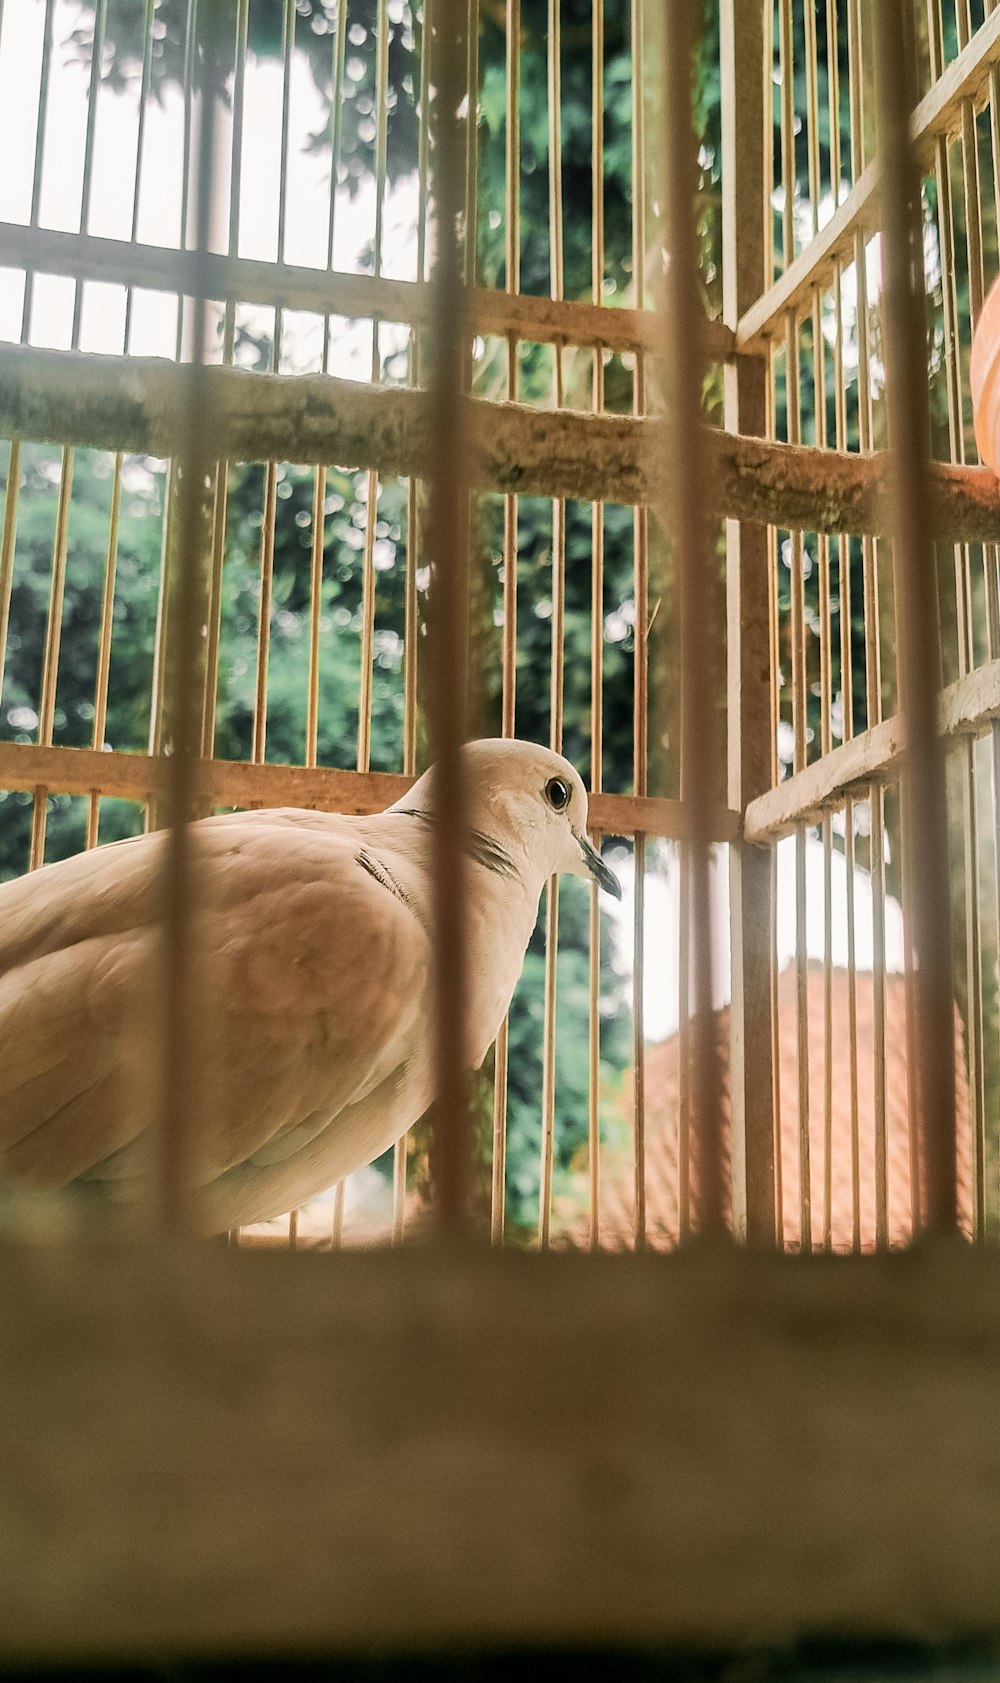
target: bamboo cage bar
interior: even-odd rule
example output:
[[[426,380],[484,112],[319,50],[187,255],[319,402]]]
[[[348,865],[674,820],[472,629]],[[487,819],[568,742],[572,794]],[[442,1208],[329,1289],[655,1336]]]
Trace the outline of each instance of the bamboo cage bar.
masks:
[[[362,614],[356,766],[361,773],[369,770],[371,753],[373,669],[376,600],[375,588],[374,546],[380,478],[376,468],[367,471],[364,542],[362,554]],[[376,40],[375,92],[376,106],[375,172],[375,224],[372,252],[373,273],[376,280],[381,274],[383,263],[383,232],[387,169],[387,109],[388,14],[385,0],[379,0],[375,22]],[[372,345],[370,385],[377,388],[381,381],[379,317],[376,313],[371,320]]]
[[[643,838],[637,835],[634,842],[633,918],[631,935],[633,984],[631,1093],[633,1117],[633,1247],[640,1252],[646,1244],[646,1104],[644,1000],[645,962],[645,851]],[[646,18],[643,0],[632,0],[629,19],[632,72],[631,107],[632,257],[634,303],[637,309],[645,308],[645,280],[647,259],[646,96],[645,86]],[[635,607],[632,724],[633,735],[632,766],[633,793],[641,799],[646,794],[648,771],[649,510],[640,503],[633,516],[633,586]],[[681,962],[679,1014],[681,1136],[685,1135],[683,1116],[687,1085],[686,1044],[685,971]],[[647,370],[644,358],[637,353],[633,376],[632,415],[644,416],[647,403]],[[680,897],[680,949],[684,954],[685,878],[682,862]]]
[[[868,861],[872,898],[872,998],[873,1020],[872,1095],[873,1137],[874,1231],[876,1247],[884,1247],[888,1237],[888,1204],[886,1104],[885,990],[886,986],[885,937],[885,797],[882,785],[874,781],[864,792],[868,815]],[[884,697],[879,548],[876,534],[863,533],[861,541],[866,724],[875,729],[882,718]],[[857,373],[857,430],[860,453],[871,453],[875,435],[876,413],[872,375],[872,331],[869,292],[868,244],[860,227],[854,237],[854,267],[856,291]],[[851,78],[862,94],[862,106],[853,119],[852,156],[863,157],[865,134],[862,118],[869,66],[865,63],[863,25],[866,14],[858,8],[857,50]]]
[[[420,486],[411,478],[406,485],[406,558],[404,616],[403,719],[403,773],[413,778],[417,772],[418,707],[418,653],[419,615],[417,577],[420,543]],[[429,60],[426,37],[421,38],[417,81],[418,169],[416,248],[416,274],[422,281],[425,270],[427,210],[427,171]],[[393,1162],[392,1244],[400,1244],[404,1238],[409,1144],[409,1131],[395,1144]],[[331,220],[327,265],[332,270],[332,222],[336,197],[341,114],[331,119]],[[410,327],[408,350],[409,382],[413,388],[421,385],[421,333],[418,324]],[[334,83],[334,100],[340,105],[340,89],[343,76],[346,6],[338,11]],[[342,1227],[344,1190],[342,1185],[338,1190]],[[329,316],[325,343],[324,372],[327,367]]]
[[[53,44],[54,0],[46,0],[43,28],[41,61],[39,69],[39,93],[34,141],[31,198],[27,235],[38,230],[41,198],[45,137]],[[22,345],[30,341],[34,291],[34,266],[28,256],[25,262],[25,280],[22,312],[21,339]]]
[[[461,751],[468,727],[470,563],[469,521],[460,402],[467,361],[462,257],[457,226],[467,183],[459,105],[463,103],[467,21],[443,0],[433,0],[427,45],[434,55],[431,73],[434,97],[429,114],[433,132],[436,255],[433,286],[435,365],[430,521],[432,573],[436,575],[434,633],[430,662],[430,717],[436,769],[433,917],[436,1199],[441,1230],[459,1233],[465,1224],[471,1144],[469,1102],[466,1077],[465,1014],[467,950],[466,866],[464,853],[465,807]]]
[[[521,31],[520,0],[506,0],[506,36],[505,81],[506,107],[504,209],[505,290],[510,295],[516,295],[520,285],[520,133],[519,122]],[[515,736],[517,663],[518,509],[516,494],[509,492],[504,497],[502,562],[503,566],[501,716],[501,732],[504,737]],[[506,1187],[509,1021],[505,1018],[497,1038],[494,1055],[491,1185],[491,1243],[500,1248],[504,1241],[506,1209]],[[512,333],[507,338],[506,376],[508,401],[516,402],[518,387],[517,340]]]
[[[824,815],[821,831],[823,854],[823,1065],[822,1249],[832,1250],[833,1188],[832,1184],[833,1124],[833,993],[832,833],[829,815]],[[812,239],[819,233],[821,188],[820,147],[819,45],[815,8],[805,7],[806,66],[808,113],[808,167]],[[817,534],[817,566],[819,574],[820,667],[819,682],[821,755],[830,750],[832,698],[830,555],[830,540],[827,534]],[[822,303],[819,293],[814,293],[810,318],[814,441],[820,449],[827,446],[826,395],[826,355],[822,324]],[[831,189],[833,184],[833,159],[831,155]]]
[[[670,254],[667,282],[667,313],[673,405],[671,435],[680,598],[681,670],[681,796],[690,814],[691,837],[686,850],[689,859],[693,1010],[691,1024],[691,1138],[697,1142],[699,1232],[716,1235],[725,1228],[721,1119],[721,1082],[713,1007],[711,873],[711,805],[715,776],[714,718],[704,704],[705,690],[712,696],[717,678],[716,648],[702,577],[709,552],[703,433],[698,424],[701,401],[701,347],[698,341],[697,254],[694,214],[695,153],[689,71],[698,43],[700,24],[698,0],[684,0],[664,17],[661,46],[667,116],[666,247]],[[682,878],[682,902],[688,897]]]
[[[116,454],[114,463],[108,537],[102,584],[93,724],[91,738],[91,751],[101,751],[104,742],[107,723],[110,673],[110,665],[122,487],[122,457]],[[94,792],[90,798],[87,822],[86,848],[97,846],[100,814],[100,796]]]
[[[251,756],[255,762],[265,759],[268,709],[268,690],[277,513],[278,463],[269,459],[265,468],[264,513],[261,538],[257,649],[257,676]],[[296,11],[295,0],[285,0],[282,16],[281,43],[282,88],[277,219],[277,258],[283,263],[286,250],[292,58],[295,46]],[[283,312],[276,307],[269,358],[272,372],[280,372],[282,357]],[[299,1212],[293,1208],[288,1214],[288,1248],[297,1249]],[[373,341],[377,347],[377,327],[373,322]]]
[[[929,455],[929,420],[925,389],[924,310],[923,274],[915,281],[914,252],[922,252],[919,185],[908,142],[906,113],[913,73],[895,9],[888,9],[876,19],[879,123],[888,188],[885,198],[888,396],[891,437],[898,461],[894,530],[901,651],[901,697],[905,708],[912,821],[909,851],[921,892],[915,908],[914,943],[918,957],[917,989],[920,1019],[918,1088],[924,1113],[928,1225],[943,1232],[954,1228],[958,1220],[956,1125],[948,854],[943,758],[934,715],[939,630],[932,589],[931,552],[925,520],[925,465]]]
[[[127,246],[131,250],[138,242],[139,218],[147,137],[149,102],[152,77],[153,31],[155,0],[145,0],[142,61],[140,80],[130,236]],[[134,300],[134,288],[130,283],[126,289],[125,314],[123,339],[126,355],[130,349]],[[234,92],[234,134],[236,131],[236,115],[240,92],[238,77]]]
[[[165,755],[165,812],[168,824],[163,866],[162,958],[159,1049],[157,1219],[164,1236],[175,1237],[191,1232],[196,1139],[210,1088],[202,1058],[197,1054],[194,991],[197,962],[192,943],[197,863],[190,831],[196,781],[194,769],[200,746],[202,693],[198,683],[205,488],[212,459],[213,420],[210,396],[200,387],[207,350],[208,300],[203,290],[195,295],[191,327],[191,374],[186,439],[178,460],[176,547],[166,550],[172,610],[164,616],[169,639],[162,691],[169,754]],[[205,98],[199,108],[193,206],[195,251],[202,254],[208,247],[213,212],[214,102]],[[202,45],[208,53],[215,44],[217,18],[208,13]],[[188,52],[195,54],[196,14],[189,13]]]
[[[550,1241],[556,1129],[556,1048],[557,970],[559,935],[559,880],[552,876],[545,888],[545,968],[544,975],[538,1239],[541,1250],[547,1249]],[[548,0],[546,39],[549,270],[551,297],[557,301],[564,295],[564,250],[562,198],[562,86],[560,0]],[[556,752],[563,751],[566,573],[566,501],[556,497],[551,504],[552,539],[551,554],[550,728],[548,745]],[[552,368],[552,402],[557,411],[564,406],[564,364],[562,343],[555,341]]]
[[[255,763],[265,759],[268,709],[267,700],[272,618],[274,558],[277,509],[278,461],[270,456],[265,465],[260,547],[256,650],[256,676],[251,757]],[[283,261],[286,239],[289,153],[290,81],[295,27],[295,0],[284,0],[281,15],[281,40],[282,92],[276,239],[279,262]],[[283,314],[279,306],[275,311],[268,360],[270,373],[277,375],[281,366]]]
[[[600,1249],[601,1138],[600,1119],[600,1023],[601,923],[598,885],[591,883],[588,922],[588,1135],[587,1140],[590,1249]],[[599,308],[603,305],[605,256],[604,209],[605,0],[595,0],[592,23],[591,56],[591,82],[592,302]],[[593,503],[591,528],[590,757],[590,792],[600,794],[603,782],[604,526],[604,503]],[[592,399],[594,413],[602,413],[605,400],[603,347],[596,345],[593,352]],[[594,833],[594,843],[599,849],[601,837]]]
[[[38,743],[44,747],[53,744],[56,684],[60,654],[68,546],[68,525],[73,483],[74,450],[65,444],[61,452],[57,511],[51,556],[50,581],[38,713]],[[97,95],[106,16],[106,0],[101,0],[95,12],[94,39],[90,57],[89,82],[80,205],[77,230],[81,235],[86,231],[90,198]],[[54,14],[51,5],[46,5],[32,194],[31,221],[35,223],[39,215],[44,165],[49,83],[54,36]],[[34,791],[28,869],[38,869],[44,861],[48,791],[42,783]],[[73,351],[79,348],[83,288],[78,280],[75,286],[70,342]],[[22,343],[29,339],[34,277],[26,272],[22,325]]]
[[[15,546],[21,475],[21,439],[15,434],[10,440],[2,527],[0,531],[0,692],[3,685],[7,657]]]
[[[847,972],[847,1020],[849,1077],[852,1250],[861,1251],[861,1213],[858,1012],[857,988],[855,802],[848,791],[843,801],[845,871],[847,882],[845,909]],[[855,736],[853,633],[851,562],[851,539],[842,535],[838,539],[838,599],[840,615],[840,688],[842,712],[841,732],[845,747]],[[842,270],[837,266],[834,279],[834,316],[835,320],[834,363],[835,437],[838,450],[847,448],[847,397],[845,363],[845,332]]]
[[[56,684],[61,638],[68,546],[69,513],[73,479],[73,453],[71,448],[64,448],[60,459],[58,501],[51,555],[50,583],[47,608],[38,717],[38,746],[43,750],[53,746]],[[29,869],[38,869],[44,861],[48,789],[40,782],[35,788],[29,858]]]
[[[858,790],[858,800],[850,799],[845,810],[845,860],[849,874],[848,901],[848,1007],[851,1062],[851,1131],[852,1241],[855,1252],[861,1249],[863,1228],[870,1226],[862,1211],[861,1075],[858,1024],[858,919],[857,915],[858,837],[872,784]],[[860,180],[866,164],[864,107],[866,90],[862,45],[863,12],[857,0],[848,0],[848,97],[852,188]],[[870,428],[870,413],[862,393],[862,369],[867,357],[867,248],[864,238],[856,233],[846,257],[840,285],[853,278],[855,296],[854,327],[857,369],[852,421],[860,448],[864,431]],[[871,552],[866,552],[863,535],[861,581],[866,713],[871,691],[869,676]],[[842,645],[852,688],[845,707],[845,730],[856,731],[854,635],[853,616],[845,626]],[[849,537],[841,540],[844,554],[842,616],[847,604],[853,614],[856,595],[852,574],[855,546]],[[844,310],[841,297],[837,324],[840,337],[840,375],[847,382]],[[845,384],[844,405],[846,410],[847,392]]]
[[[323,551],[325,544],[326,465],[319,463],[316,468],[314,499],[314,537],[310,607],[310,659],[306,765],[316,764],[319,700],[319,645]],[[329,275],[333,268],[343,112],[343,81],[345,69],[347,5],[338,7],[331,57],[330,176],[327,222],[326,270]],[[405,695],[411,704],[404,722],[404,762],[412,776],[415,763],[415,722],[412,701],[416,679],[416,648],[408,633],[406,642],[407,664]],[[341,1250],[345,1218],[346,1188],[344,1180],[335,1185],[331,1225],[331,1250]],[[407,563],[407,626],[414,624],[413,602],[415,587],[413,580],[414,563],[410,557],[412,488],[408,500]],[[323,373],[328,373],[331,348],[331,314],[324,312],[321,366]],[[411,362],[416,360],[417,348],[415,339],[411,344]]]
[[[982,987],[982,928],[979,882],[979,835],[975,743],[970,739],[961,744],[959,773],[962,805],[965,984],[969,1004],[967,1024],[975,1190],[975,1233],[981,1240],[985,1217],[985,1142]],[[935,151],[935,180],[937,192],[950,457],[961,463],[966,459],[959,325],[957,251],[949,137],[938,136]],[[976,274],[982,272],[982,254],[977,234],[979,214],[978,171],[974,135],[969,133],[970,104],[964,101],[961,116],[965,241],[969,265],[970,306],[975,317],[982,294],[981,279],[977,289]],[[953,551],[958,667],[960,678],[968,674],[975,661],[972,620],[973,586],[969,545],[956,544]],[[943,59],[943,18],[939,7],[928,5],[928,29],[932,77],[941,76]],[[959,5],[956,11],[956,33],[960,48],[968,45],[968,21]],[[977,176],[975,206],[969,201],[970,170]]]
[[[156,633],[148,739],[150,753],[161,754],[165,747],[164,727],[169,621],[169,566],[171,554],[178,541],[178,464],[173,446],[167,453],[169,458],[161,548]],[[184,17],[182,96],[183,100],[178,247],[180,251],[189,251],[193,102],[193,66],[196,52],[197,0],[187,0]],[[207,295],[195,283],[188,294],[176,294],[174,364],[179,364],[190,350],[184,339],[191,336]],[[144,817],[148,829],[158,823],[158,815],[148,806]],[[200,251],[196,249],[191,260],[195,265],[208,260],[207,246]],[[185,393],[180,406],[189,405],[192,413],[198,398]],[[194,379],[199,386],[205,372],[195,359]],[[208,169],[214,160],[198,160]],[[178,435],[178,443],[185,436],[183,429]]]
[[[780,1156],[775,1155],[776,1071],[771,953],[774,912],[773,851],[741,844],[730,849],[730,941],[732,988],[730,1053],[733,1223],[735,1231],[755,1245],[774,1245],[776,1204],[781,1207]],[[769,98],[770,12],[762,18],[736,0],[725,0],[720,17],[723,74],[732,96],[723,106],[723,240],[726,320],[734,321],[763,286],[771,249],[769,233],[771,136]],[[769,534],[762,526],[732,523],[727,528],[727,762],[728,803],[738,811],[773,784],[777,734],[773,712],[770,593],[775,571]],[[724,370],[725,422],[730,429],[763,436],[767,428],[769,370],[764,361],[742,360]]]

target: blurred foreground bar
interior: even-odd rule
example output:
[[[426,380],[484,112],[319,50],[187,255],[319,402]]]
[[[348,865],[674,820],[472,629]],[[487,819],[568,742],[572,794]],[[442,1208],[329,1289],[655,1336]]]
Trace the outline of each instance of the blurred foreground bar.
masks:
[[[165,1248],[7,1248],[0,1307],[0,1666],[158,1658],[341,1655],[525,1646],[742,1648],[813,1635],[946,1640],[997,1630],[996,1562],[1000,1556],[1000,1258],[950,1244],[878,1259],[789,1259],[706,1246],[666,1259],[411,1253],[404,1271],[390,1253],[330,1258]]]

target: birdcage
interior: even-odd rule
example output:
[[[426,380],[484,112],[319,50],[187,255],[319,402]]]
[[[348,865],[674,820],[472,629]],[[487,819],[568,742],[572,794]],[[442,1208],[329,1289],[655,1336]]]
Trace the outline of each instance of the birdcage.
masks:
[[[148,1056],[162,1076],[155,1204],[143,1233],[94,1237],[84,1216],[11,1195],[0,1250],[1,1659],[397,1652],[458,1645],[746,1646],[816,1631],[952,1638],[995,1626],[994,1264],[987,1246],[1000,1221],[1000,493],[974,442],[968,352],[1000,254],[1000,9],[987,0],[309,0],[0,0],[0,472],[0,878],[165,827],[162,996]],[[437,1106],[380,1163],[277,1221],[230,1232],[224,1254],[190,1235],[190,818],[255,806],[380,813],[434,758],[449,792],[436,828]],[[622,911],[582,884],[549,882],[509,1018],[471,1087],[463,1065],[462,740],[527,736],[566,753],[588,782],[590,832],[626,884]]]

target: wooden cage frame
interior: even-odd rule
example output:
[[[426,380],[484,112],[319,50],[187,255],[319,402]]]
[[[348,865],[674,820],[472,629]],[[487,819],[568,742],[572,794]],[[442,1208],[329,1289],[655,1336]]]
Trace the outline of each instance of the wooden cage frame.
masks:
[[[1000,1555],[1000,1261],[936,1232],[903,1255],[858,1258],[775,1256],[769,844],[898,772],[913,719],[886,717],[774,785],[766,523],[821,532],[884,533],[896,458],[767,439],[766,351],[811,305],[836,264],[884,221],[878,162],[869,162],[825,228],[767,285],[763,228],[765,7],[754,0],[723,0],[725,321],[706,326],[706,354],[725,363],[725,430],[703,437],[712,512],[729,523],[729,780],[725,806],[595,792],[590,813],[596,831],[732,843],[733,1216],[741,1245],[706,1235],[670,1258],[486,1254],[460,1236],[399,1255],[221,1254],[170,1235],[144,1245],[4,1244],[0,1252],[0,1663],[84,1662],[144,1655],[307,1655],[529,1645],[746,1647],[812,1632],[942,1638],[996,1630],[995,1564]],[[0,347],[0,435],[170,456],[182,449],[193,382],[211,395],[214,455],[340,463],[407,475],[434,475],[436,434],[423,392],[42,350]],[[648,418],[549,412],[459,396],[451,413],[469,433],[469,481],[504,492],[678,506],[665,424]],[[0,225],[0,263],[199,296],[430,322],[434,288],[54,232]],[[469,328],[499,336],[673,355],[662,313],[469,289]],[[406,785],[384,774],[226,762],[192,754],[183,798],[378,811]],[[2,787],[178,799],[165,758],[56,747],[0,742]],[[1000,83],[1000,7],[992,7],[909,119],[915,157],[930,167]],[[925,463],[914,450],[908,466],[925,474],[932,530],[952,543],[1000,543],[1000,488],[985,468]],[[1000,655],[962,675],[935,698],[939,736],[970,739],[997,729]],[[9,603],[14,536],[9,495],[0,547],[0,619]]]

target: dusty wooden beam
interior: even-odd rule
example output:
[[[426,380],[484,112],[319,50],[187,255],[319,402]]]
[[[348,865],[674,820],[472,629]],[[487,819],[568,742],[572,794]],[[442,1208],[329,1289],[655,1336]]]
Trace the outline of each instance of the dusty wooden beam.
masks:
[[[211,300],[257,304],[358,319],[377,317],[421,328],[428,323],[430,294],[428,284],[208,253],[206,257],[161,246],[0,222],[0,265],[191,296],[203,280]],[[527,342],[551,342],[621,351],[644,349],[656,353],[662,346],[662,320],[657,312],[477,288],[470,290],[467,312],[471,331],[484,336],[514,337]],[[719,321],[706,319],[703,329],[707,356],[721,361],[733,354],[734,331]]]
[[[792,310],[800,317],[810,310],[813,294],[832,283],[835,262],[853,260],[853,242],[856,231],[873,232],[879,225],[879,167],[877,161],[867,167],[830,220],[780,278],[741,316],[736,329],[736,347],[739,352],[762,351],[773,337],[783,332],[785,317]],[[1000,15],[993,13],[986,20],[917,107],[912,120],[912,132],[919,159],[928,166],[932,163],[934,142],[940,135],[953,133],[960,125],[963,105],[970,99],[981,105],[988,94],[991,67],[1000,61]]]
[[[866,455],[770,442],[714,430],[711,435],[715,461],[716,509],[720,515],[811,532],[884,533],[891,461],[885,451]],[[936,537],[971,542],[997,541],[1000,536],[1000,481],[989,469],[936,463],[931,466],[933,527]]]
[[[196,798],[203,805],[247,808],[284,805],[355,814],[378,813],[401,797],[412,784],[412,778],[390,773],[215,760],[199,762],[195,772]],[[0,788],[23,790],[46,789],[52,792],[81,795],[97,794],[143,802],[155,799],[163,793],[164,762],[155,756],[6,742],[0,743]],[[684,840],[689,834],[687,808],[678,800],[603,792],[590,797],[589,826],[597,833],[616,836],[647,835]],[[713,839],[722,842],[734,840],[739,832],[739,814],[722,806],[713,810]]]
[[[743,837],[749,842],[770,842],[792,832],[799,822],[816,820],[824,811],[841,807],[847,792],[893,776],[905,758],[905,735],[902,718],[897,715],[861,733],[746,805]],[[939,731],[944,738],[985,735],[1000,712],[1000,660],[977,669],[946,688],[939,698]]]
[[[425,476],[432,458],[430,418],[422,391],[380,388],[325,376],[278,376],[218,367],[210,370],[219,455],[236,460],[276,460],[376,468],[386,475]],[[0,349],[0,436],[18,435],[39,441],[165,456],[174,452],[186,426],[187,372],[164,360],[127,359],[10,346]],[[666,494],[664,431],[659,421],[466,400],[474,482],[485,489],[629,504],[661,504]],[[781,444],[709,428],[707,438],[715,512],[717,516],[815,531],[881,532],[890,464],[882,452],[866,456]],[[988,469],[934,464],[933,516],[936,535],[954,541],[1000,541],[1000,482]]]
[[[582,1648],[671,1644],[742,1648],[806,1634],[950,1639],[997,1629],[996,1562],[1000,1555],[1000,1257],[960,1247],[880,1259],[783,1259],[700,1247],[672,1258],[495,1255],[459,1250],[331,1256],[56,1244],[4,1248],[0,1257],[0,1662],[94,1663],[156,1653],[158,1661],[559,1643]]]

